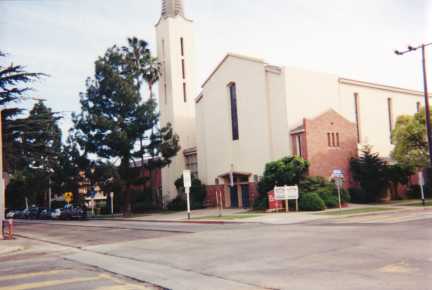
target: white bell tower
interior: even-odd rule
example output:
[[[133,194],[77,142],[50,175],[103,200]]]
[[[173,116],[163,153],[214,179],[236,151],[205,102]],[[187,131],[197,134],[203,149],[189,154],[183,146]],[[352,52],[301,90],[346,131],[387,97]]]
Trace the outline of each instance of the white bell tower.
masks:
[[[162,170],[162,191],[164,198],[171,199],[175,197],[177,193],[174,183],[186,167],[185,150],[192,153],[196,147],[195,112],[195,104],[194,100],[196,96],[194,73],[193,31],[192,30],[193,22],[185,17],[184,12],[183,0],[162,0],[162,11],[160,20],[156,25],[157,50],[158,58],[161,63],[161,67],[162,73],[159,82],[160,125],[163,127],[168,123],[172,124],[174,132],[179,135],[181,149],[170,165]]]

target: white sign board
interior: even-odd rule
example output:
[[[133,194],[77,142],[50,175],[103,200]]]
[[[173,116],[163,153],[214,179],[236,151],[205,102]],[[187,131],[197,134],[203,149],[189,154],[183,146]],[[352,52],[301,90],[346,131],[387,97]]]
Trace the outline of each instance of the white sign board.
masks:
[[[423,177],[423,172],[420,171],[418,174],[419,178],[419,184],[420,186],[424,186],[425,184],[424,175]]]
[[[295,200],[299,198],[299,191],[298,186],[285,186],[281,187],[276,187],[274,188],[275,200]]]
[[[189,170],[184,170],[183,173],[183,179],[184,187],[186,188],[190,188],[191,186],[191,171]]]
[[[344,178],[344,176],[343,171],[339,169],[334,169],[336,170],[333,170],[331,177],[335,179]]]

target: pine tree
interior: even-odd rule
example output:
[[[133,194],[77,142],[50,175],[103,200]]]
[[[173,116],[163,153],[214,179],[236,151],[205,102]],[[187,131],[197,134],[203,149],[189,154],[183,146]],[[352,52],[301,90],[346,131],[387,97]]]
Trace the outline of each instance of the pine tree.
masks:
[[[142,69],[146,61],[152,59],[150,52],[145,49],[121,48],[114,46],[95,62],[95,78],[89,78],[86,83],[87,90],[81,94],[81,113],[73,116],[75,127],[75,135],[80,145],[86,152],[93,153],[107,160],[120,159],[119,174],[125,186],[123,210],[127,216],[131,211],[130,194],[132,185],[137,183],[138,175],[132,166],[136,158],[153,157],[159,168],[170,164],[172,158],[180,150],[178,137],[173,131],[171,127],[159,128],[159,115],[156,102],[153,98],[143,101],[141,97],[141,85],[144,80],[144,73]],[[135,58],[140,60],[138,65],[130,59],[132,52]]]

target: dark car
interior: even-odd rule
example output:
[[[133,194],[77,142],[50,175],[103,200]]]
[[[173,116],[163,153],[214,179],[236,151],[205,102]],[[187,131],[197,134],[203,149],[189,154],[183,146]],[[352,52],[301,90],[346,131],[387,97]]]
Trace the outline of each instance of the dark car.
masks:
[[[52,218],[51,217],[52,210],[44,208],[42,209],[40,209],[39,215],[39,219],[47,220]]]
[[[38,207],[33,207],[29,208],[25,215],[25,218],[28,219],[38,219],[39,217],[40,212],[40,208]]]
[[[81,208],[77,207],[67,207],[63,209],[60,215],[60,219],[66,220],[79,219],[85,219],[87,218],[87,214],[86,211]]]

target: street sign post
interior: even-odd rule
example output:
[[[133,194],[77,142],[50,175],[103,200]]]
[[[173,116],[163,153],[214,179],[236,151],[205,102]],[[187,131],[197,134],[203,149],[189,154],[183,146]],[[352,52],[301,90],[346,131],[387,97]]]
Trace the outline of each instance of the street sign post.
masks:
[[[421,170],[418,174],[419,176],[419,183],[421,191],[421,197],[423,206],[427,205],[426,204],[424,190],[425,182],[424,178],[423,173]]]
[[[289,210],[288,205],[288,201],[291,200],[296,200],[296,211],[298,211],[298,209],[299,189],[297,185],[295,186],[291,186],[275,187],[274,190],[274,196],[275,200],[284,200],[285,202],[286,212],[290,211]]]
[[[114,213],[114,192],[111,192],[110,195],[111,215],[115,214]]]
[[[191,211],[190,208],[190,188],[192,184],[191,179],[191,171],[189,170],[184,170],[183,173],[183,182],[187,199],[187,211],[188,219],[190,220]]]
[[[337,188],[338,194],[339,207],[340,209],[342,208],[341,195],[341,190],[343,186],[344,180],[344,176],[343,171],[339,169],[335,169],[332,173],[331,178],[335,183]]]
[[[69,204],[72,202],[73,198],[73,193],[71,192],[65,192],[64,195],[64,199],[68,205]]]

